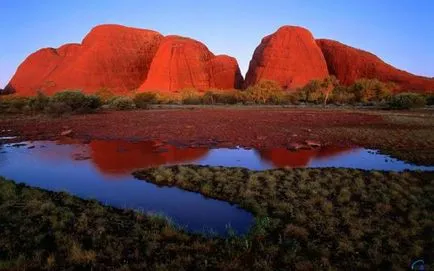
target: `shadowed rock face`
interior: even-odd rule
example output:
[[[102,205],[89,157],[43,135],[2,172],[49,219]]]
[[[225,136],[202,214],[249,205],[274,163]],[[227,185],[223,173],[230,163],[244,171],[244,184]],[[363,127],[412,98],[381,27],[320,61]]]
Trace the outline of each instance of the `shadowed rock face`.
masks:
[[[37,90],[41,90],[48,94],[52,94],[57,91],[65,89],[79,89],[85,92],[93,92],[101,88],[107,88],[119,94],[138,88],[147,75],[151,61],[157,50],[163,36],[155,31],[133,28],[116,25],[102,25],[93,28],[80,44],[67,44],[57,49],[49,48],[42,49],[30,55],[18,68],[16,73],[6,88],[10,91],[15,91],[21,95],[34,95]]]
[[[214,56],[205,45],[195,40],[178,36],[167,36],[163,40],[152,62],[148,77],[139,89],[142,90],[149,90],[176,91],[187,88],[192,88],[200,90],[204,90],[212,88],[229,89],[240,87],[243,80],[237,63],[234,58],[226,56]]]
[[[272,80],[278,82],[284,89],[294,89],[304,85],[312,79],[321,79],[328,76],[327,66],[321,51],[317,45],[311,33],[306,29],[300,27],[290,26],[285,26],[280,28],[274,33],[263,38],[260,44],[256,49],[250,62],[249,69],[246,76],[245,87],[253,85],[261,80]]]
[[[398,69],[386,63],[376,56],[368,52],[348,46],[336,41],[324,39],[318,39],[317,43],[321,49],[325,58],[330,74],[335,75],[342,84],[348,85],[354,83],[357,79],[364,78],[375,78],[381,81],[388,82],[392,82],[396,83],[401,91],[408,91],[406,90],[425,92],[434,92],[434,79],[415,75]]]

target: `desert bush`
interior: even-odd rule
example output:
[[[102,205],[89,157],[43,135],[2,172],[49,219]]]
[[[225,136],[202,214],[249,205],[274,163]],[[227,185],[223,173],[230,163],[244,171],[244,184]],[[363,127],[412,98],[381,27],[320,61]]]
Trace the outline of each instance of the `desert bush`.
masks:
[[[239,99],[239,95],[236,93],[241,91],[239,90],[224,91],[218,90],[208,90],[210,91],[205,92],[201,99],[203,104],[235,104],[243,101],[241,100],[243,99]]]
[[[153,92],[145,92],[143,93],[139,93],[134,96],[133,101],[136,107],[139,108],[145,109],[149,107],[150,104],[154,104],[157,103],[157,94]]]
[[[300,99],[305,102],[310,103],[320,103],[324,101],[325,96],[322,91],[322,82],[319,80],[311,80],[303,87],[297,90],[300,96]]]
[[[110,89],[106,88],[102,88],[95,92],[95,95],[100,99],[102,103],[107,104],[109,104],[112,99],[115,98],[115,95]]]
[[[217,97],[216,99],[217,94],[211,91],[206,91],[203,96],[202,99],[203,104],[216,104],[217,102]]]
[[[67,90],[65,91],[59,92],[53,95],[50,100],[50,106],[51,108],[47,110],[56,113],[63,111],[67,114],[66,110],[70,110],[70,112],[81,113],[87,113],[92,112],[101,106],[102,103],[100,98],[95,95],[85,95],[79,91],[71,90]],[[63,110],[60,109],[63,108]]]
[[[200,104],[202,103],[201,96],[196,90],[192,89],[185,89],[180,92],[182,104],[187,104],[191,105],[196,104]]]
[[[434,94],[426,94],[425,97],[426,101],[426,105],[430,105],[428,106],[434,105]]]
[[[283,99],[281,104],[291,104],[296,105],[300,104],[300,94],[295,91],[287,91],[289,92],[285,92],[282,99]]]
[[[94,111],[100,107],[103,103],[102,104],[101,98],[95,95],[86,95],[84,100],[80,108],[78,108],[77,112],[84,113],[89,113]]]
[[[67,104],[68,103],[58,101],[50,100],[46,107],[45,106],[44,112],[54,116],[61,116],[63,115],[72,113],[73,111],[72,107]]]
[[[423,107],[425,106],[427,102],[425,97],[422,95],[415,93],[401,93],[392,97],[388,103],[390,108],[397,109],[407,109]]]
[[[42,92],[38,91],[35,97],[31,97],[29,101],[29,106],[32,112],[43,112],[48,105],[50,101],[50,98],[43,93]]]
[[[277,82],[269,80],[263,80],[252,86],[248,87],[244,93],[248,102],[252,102],[258,104],[281,104],[284,99],[284,93],[281,87]]]
[[[110,108],[118,110],[130,110],[135,108],[135,105],[132,99],[127,97],[119,97],[114,99],[113,99],[111,103],[110,104]]]
[[[62,91],[55,94],[51,97],[51,101],[54,103],[63,103],[67,105],[72,109],[70,110],[78,110],[85,103],[86,95],[76,90],[64,90],[66,91]]]
[[[342,85],[338,85],[333,89],[330,96],[329,101],[330,102],[337,104],[353,104],[355,101],[355,96],[351,89],[347,87]]]
[[[385,83],[380,81],[376,79],[367,79],[363,78],[356,81],[351,87],[352,92],[354,93],[355,99],[357,102],[361,102],[365,103],[370,102],[379,102],[387,100],[391,96],[391,92],[395,85],[391,83]]]
[[[0,98],[0,112],[5,113],[18,113],[22,112],[24,108],[28,106],[29,102],[29,98],[25,97],[16,96],[12,95],[7,95],[9,96],[4,96]]]

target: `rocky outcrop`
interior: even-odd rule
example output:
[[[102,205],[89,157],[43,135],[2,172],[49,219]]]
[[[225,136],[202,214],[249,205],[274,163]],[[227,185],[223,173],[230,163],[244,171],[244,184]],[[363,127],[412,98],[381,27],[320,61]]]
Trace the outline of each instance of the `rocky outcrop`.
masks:
[[[26,96],[34,95],[39,90],[49,95],[61,90],[70,89],[76,89],[91,93],[104,88],[121,95],[143,86],[157,91],[172,90],[192,87],[200,89],[216,88],[229,89],[240,87],[243,80],[237,63],[234,58],[226,56],[215,56],[201,43],[191,39],[174,36],[165,37],[154,31],[134,28],[117,25],[101,25],[92,29],[80,44],[68,44],[56,49],[52,48],[42,49],[30,55],[18,68],[12,79],[6,87],[6,91]],[[147,79],[150,72],[150,80]]]
[[[392,82],[396,83],[400,91],[434,92],[434,79],[415,75],[396,68],[384,62],[377,56],[366,51],[360,50],[333,40],[319,39],[317,43],[321,49],[326,60],[329,72],[337,77],[340,83],[348,85],[354,83],[357,79],[364,78],[374,78],[384,82]]]
[[[285,89],[295,89],[314,79],[322,79],[330,74],[335,75],[342,84],[350,84],[360,78],[376,78],[382,81],[396,83],[400,91],[434,92],[434,78],[420,77],[395,68],[372,54],[331,40],[315,40],[310,32],[304,28],[293,26],[283,26],[271,35],[264,37],[254,53],[244,82],[235,58],[225,55],[215,55],[201,42],[188,38],[177,36],[164,36],[155,31],[115,25],[101,25],[92,29],[80,44],[67,44],[57,48],[44,48],[28,56],[18,68],[10,82],[0,94],[15,93],[25,96],[35,95],[38,90],[50,95],[58,91],[69,89],[78,89],[90,94],[104,88],[118,95],[123,95],[133,90],[174,92],[188,88],[194,88],[199,90],[216,89],[229,89],[247,87],[255,84],[262,80],[272,80],[277,82]]]
[[[212,88],[229,89],[240,87],[242,83],[242,77],[237,63],[235,59],[227,56],[214,56],[203,43],[197,41],[192,39],[179,36],[167,36],[163,40],[152,62],[148,76],[144,83],[141,85],[140,90],[160,91],[176,91],[188,88],[192,88],[200,90],[204,90]]]
[[[311,33],[306,29],[294,26],[283,26],[274,33],[263,38],[260,44],[256,49],[250,62],[249,69],[246,76],[245,86],[253,85],[261,80],[272,80],[277,82],[285,89],[294,89],[304,85],[312,79],[321,79],[328,76],[328,72],[326,63],[321,51]]]
[[[67,44],[57,49],[49,48],[39,50],[28,57],[19,67],[16,73],[6,88],[22,95],[32,95],[38,90],[51,94],[62,89],[79,89],[85,92],[93,92],[102,88],[106,88],[120,94],[136,89],[146,77],[151,61],[157,50],[163,36],[155,31],[133,28],[116,25],[102,25],[93,28],[80,44]]]

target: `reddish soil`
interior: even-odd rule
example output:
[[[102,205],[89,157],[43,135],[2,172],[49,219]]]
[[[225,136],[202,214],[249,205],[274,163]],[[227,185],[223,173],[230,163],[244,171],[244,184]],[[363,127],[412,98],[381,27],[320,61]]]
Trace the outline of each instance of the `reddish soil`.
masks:
[[[377,125],[382,123],[382,118],[374,115],[329,111],[321,112],[310,110],[267,109],[263,110],[253,109],[232,109],[216,108],[214,109],[190,109],[134,111],[126,112],[106,112],[97,114],[69,116],[64,118],[36,117],[12,117],[0,121],[0,130],[12,129],[11,135],[18,134],[27,139],[43,139],[60,137],[60,133],[65,130],[72,129],[74,137],[86,139],[107,139],[158,140],[185,145],[204,145],[262,147],[286,147],[289,143],[302,142],[307,139],[315,139],[324,143],[334,143],[349,144],[348,140],[344,140],[336,138],[322,138],[316,129],[323,127],[344,126],[360,126]]]
[[[98,139],[155,140],[179,146],[206,147],[230,147],[241,146],[261,149],[280,148],[290,148],[297,144],[303,144],[307,140],[312,140],[326,146],[350,147],[355,146],[378,149],[401,159],[416,163],[430,165],[434,164],[434,137],[432,132],[434,128],[434,113],[431,109],[419,112],[402,112],[355,110],[310,109],[268,108],[261,107],[249,108],[229,107],[185,108],[161,109],[121,112],[105,112],[87,115],[78,115],[60,118],[54,118],[46,116],[27,116],[19,115],[3,117],[0,121],[0,136],[20,136],[13,141],[55,139],[62,138],[61,133],[67,130],[73,131],[67,136],[83,140]]]

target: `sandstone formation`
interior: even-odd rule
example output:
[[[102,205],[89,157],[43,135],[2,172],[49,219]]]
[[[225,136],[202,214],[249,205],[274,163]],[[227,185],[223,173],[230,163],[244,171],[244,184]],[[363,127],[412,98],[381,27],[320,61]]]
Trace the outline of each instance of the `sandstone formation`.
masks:
[[[216,88],[225,89],[240,88],[243,80],[236,60],[228,56],[215,56],[201,43],[191,39],[174,36],[164,37],[156,31],[113,25],[101,25],[92,29],[80,44],[66,44],[57,49],[51,48],[42,49],[30,55],[18,68],[5,90],[26,96],[33,95],[39,90],[49,95],[61,90],[70,89],[78,89],[90,94],[102,88],[107,89],[117,94],[124,94],[143,86],[150,86],[154,90],[175,90],[194,87],[200,89]],[[151,74],[150,79],[146,80],[149,72]]]
[[[274,33],[263,38],[254,53],[244,82],[235,58],[225,55],[215,55],[201,42],[188,38],[173,35],[165,37],[155,31],[115,25],[101,25],[94,28],[88,33],[80,44],[66,44],[58,48],[45,48],[37,51],[26,58],[4,90],[0,90],[0,94],[14,93],[25,96],[35,95],[38,90],[50,95],[56,92],[67,89],[78,89],[90,94],[104,88],[118,95],[126,94],[133,90],[175,92],[183,89],[194,88],[199,90],[216,89],[237,89],[253,85],[262,80],[272,80],[277,82],[285,89],[293,90],[304,85],[311,80],[324,78],[330,74],[336,76],[341,83],[349,85],[359,78],[375,78],[385,82],[394,82],[399,87],[398,91],[434,92],[434,78],[417,76],[393,67],[371,53],[342,44],[336,41],[320,39],[316,41],[308,30],[294,26],[283,26]]]
[[[133,28],[116,25],[102,25],[93,28],[80,44],[68,44],[56,49],[50,48],[42,49],[30,55],[19,67],[6,89],[22,95],[34,95],[37,90],[41,90],[48,94],[65,89],[79,89],[85,92],[93,92],[104,87],[118,93],[123,93],[137,88],[146,77],[152,59],[163,36],[155,31]]]
[[[336,41],[324,39],[318,39],[317,43],[321,49],[325,58],[330,74],[335,75],[340,83],[348,85],[354,83],[357,79],[364,78],[375,78],[384,82],[392,82],[396,83],[400,91],[434,92],[434,79],[415,75],[396,68],[384,62],[377,56],[366,51],[354,48]]]
[[[239,88],[243,80],[236,60],[228,56],[214,56],[204,44],[192,39],[179,36],[166,36],[163,40],[152,62],[149,73],[146,80],[138,90],[163,91],[176,91],[188,88],[192,88],[200,90],[206,90],[211,88],[228,89]]]
[[[283,26],[274,33],[263,38],[260,44],[256,49],[250,62],[249,69],[246,76],[245,86],[253,85],[261,80],[272,80],[277,82],[285,89],[294,89],[304,85],[312,79],[321,79],[328,76],[328,72],[326,63],[321,51],[311,33],[306,29],[300,27],[290,26]]]

